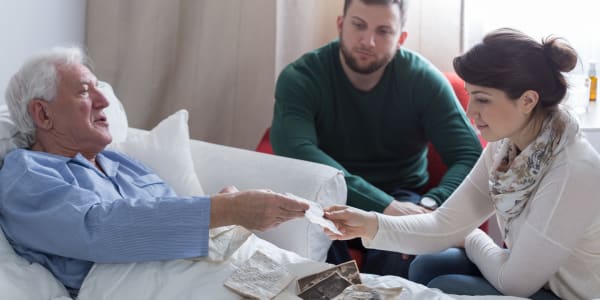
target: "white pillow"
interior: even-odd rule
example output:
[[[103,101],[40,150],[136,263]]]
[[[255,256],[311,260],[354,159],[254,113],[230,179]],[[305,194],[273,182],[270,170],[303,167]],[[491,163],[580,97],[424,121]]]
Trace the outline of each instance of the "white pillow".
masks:
[[[130,134],[125,142],[117,143],[112,143],[109,148],[122,152],[140,161],[152,169],[167,183],[174,189],[179,196],[194,196],[205,195],[194,169],[194,164],[190,148],[188,121],[188,112],[185,110],[180,110],[162,121],[153,129],[150,132],[142,131],[137,134]]]
[[[108,120],[109,124],[109,130],[112,136],[113,143],[119,143],[125,141],[127,137],[128,123],[127,117],[124,109],[122,104],[115,94],[113,88],[107,82],[99,81],[98,84],[98,89],[100,90],[110,103],[108,107],[103,110]]]
[[[31,264],[23,258],[16,254],[6,239],[2,230],[0,230],[0,289],[2,299],[19,299],[30,300],[45,299],[55,299],[61,297],[65,297],[61,299],[70,299],[67,291],[63,285],[46,269],[42,266],[36,263]]]
[[[16,148],[19,143],[16,139],[19,139],[18,131],[14,123],[10,117],[10,113],[6,104],[2,104],[0,107],[0,166],[2,165],[4,157],[6,154]]]

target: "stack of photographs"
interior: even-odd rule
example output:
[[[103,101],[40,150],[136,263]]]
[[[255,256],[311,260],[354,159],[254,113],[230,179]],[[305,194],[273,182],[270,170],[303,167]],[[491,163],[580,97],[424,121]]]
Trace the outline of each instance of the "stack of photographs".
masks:
[[[353,260],[338,265],[318,273],[308,275],[297,280],[298,288],[299,292],[298,297],[305,299],[332,299],[343,292],[348,286],[361,284],[360,275],[356,262]]]

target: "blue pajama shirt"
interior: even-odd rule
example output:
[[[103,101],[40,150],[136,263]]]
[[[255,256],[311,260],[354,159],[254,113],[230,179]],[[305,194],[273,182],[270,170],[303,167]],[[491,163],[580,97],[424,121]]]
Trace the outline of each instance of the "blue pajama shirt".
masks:
[[[70,158],[42,152],[19,149],[11,152],[4,158],[4,165],[0,171],[0,224],[7,238],[17,253],[31,262],[37,262],[49,269],[69,289],[79,289],[85,277],[94,263],[122,263],[176,259],[206,256],[208,251],[208,233],[210,217],[210,198],[205,196],[197,197],[178,197],[173,190],[151,170],[140,163],[120,153],[106,150],[97,155],[96,160],[105,173],[100,171],[80,154]]]

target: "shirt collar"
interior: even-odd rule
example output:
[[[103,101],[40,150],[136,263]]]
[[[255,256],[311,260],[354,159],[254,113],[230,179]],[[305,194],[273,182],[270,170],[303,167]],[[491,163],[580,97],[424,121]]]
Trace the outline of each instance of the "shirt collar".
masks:
[[[70,159],[70,161],[89,168],[94,170],[103,176],[107,176],[111,178],[115,177],[120,164],[119,162],[113,161],[105,157],[102,153],[98,153],[96,157],[96,161],[105,173],[101,171],[81,154],[82,153],[77,153],[74,157]]]

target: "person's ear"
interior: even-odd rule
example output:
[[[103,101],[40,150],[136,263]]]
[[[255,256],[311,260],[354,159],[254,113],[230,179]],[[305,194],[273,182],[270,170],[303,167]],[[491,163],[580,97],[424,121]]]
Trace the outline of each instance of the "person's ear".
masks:
[[[28,105],[28,110],[31,117],[36,127],[36,128],[48,130],[52,127],[52,121],[47,112],[48,110],[48,102],[44,100],[35,98],[37,99],[32,99]]]
[[[337,21],[336,22],[337,26],[338,34],[341,34],[343,25],[344,15],[341,15],[337,17]]]
[[[398,44],[397,42],[398,47],[401,47],[404,43],[408,35],[409,34],[405,31],[402,31],[400,37],[399,35]]]
[[[537,104],[539,100],[539,95],[536,91],[530,90],[528,90],[523,93],[519,99],[520,107],[523,113],[527,114],[531,114],[537,105]]]

